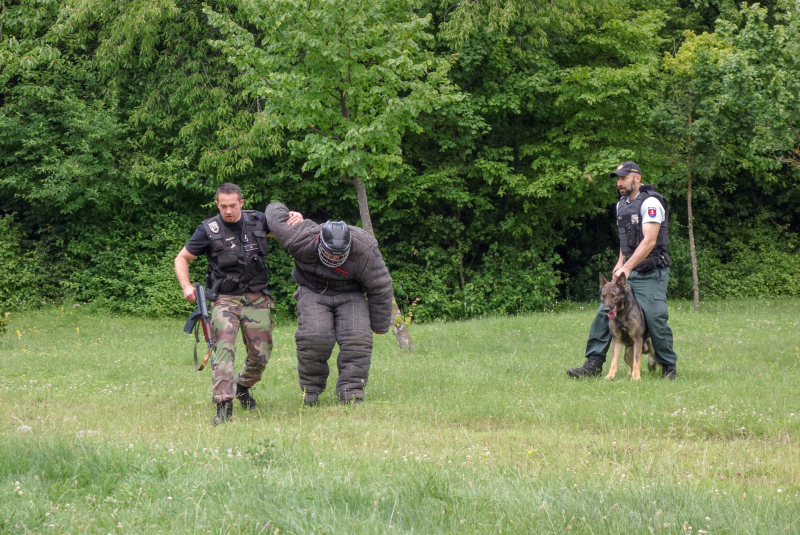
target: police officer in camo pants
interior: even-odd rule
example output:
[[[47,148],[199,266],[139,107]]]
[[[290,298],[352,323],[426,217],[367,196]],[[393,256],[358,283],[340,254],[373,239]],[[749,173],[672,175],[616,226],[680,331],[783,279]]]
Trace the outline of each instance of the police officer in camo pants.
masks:
[[[267,235],[269,231],[264,214],[254,210],[242,210],[244,202],[241,190],[236,184],[226,183],[219,187],[216,193],[216,204],[220,214],[203,221],[174,261],[175,271],[187,301],[196,301],[196,292],[189,278],[189,263],[203,253],[208,257],[208,269],[206,275],[206,288],[219,288],[216,296],[211,295],[211,315],[216,357],[212,367],[212,395],[218,411],[211,423],[216,425],[231,419],[233,398],[238,398],[244,410],[253,410],[258,406],[248,389],[259,382],[272,350],[272,323],[270,311],[275,304],[268,290],[269,272],[265,260],[268,253]],[[235,342],[240,327],[247,352],[244,365],[239,373],[235,374]]]
[[[617,205],[617,221],[620,240],[619,258],[613,270],[614,279],[625,273],[627,281],[643,311],[648,330],[654,347],[656,359],[662,367],[662,378],[675,379],[677,375],[676,367],[677,357],[673,349],[673,334],[668,324],[668,312],[666,294],[671,262],[668,252],[668,202],[651,186],[641,184],[641,170],[636,163],[629,161],[621,163],[610,176],[617,179],[617,184],[621,197]],[[609,321],[601,304],[591,326],[585,354],[587,361],[582,367],[567,369],[569,375],[578,378],[600,375],[612,337],[609,327]]]
[[[295,295],[298,311],[298,327],[296,335],[299,381],[305,405],[314,405],[325,388],[329,372],[328,360],[336,343],[340,349],[337,361],[339,374],[336,387],[338,401],[357,403],[363,401],[370,368],[374,332],[382,335],[390,329],[392,317],[392,281],[378,248],[376,239],[362,229],[340,222],[327,222],[321,225],[309,220],[290,225],[291,212],[281,203],[270,203],[265,212],[269,227],[277,240],[295,260],[292,279],[299,284]]]

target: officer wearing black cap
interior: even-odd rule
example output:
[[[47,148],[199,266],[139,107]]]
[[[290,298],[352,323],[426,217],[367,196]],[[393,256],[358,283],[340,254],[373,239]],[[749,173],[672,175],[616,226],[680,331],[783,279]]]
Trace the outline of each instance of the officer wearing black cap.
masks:
[[[376,239],[362,229],[337,221],[329,221],[321,225],[310,220],[289,224],[291,212],[281,203],[270,203],[265,212],[269,227],[277,240],[295,260],[292,279],[299,284],[295,296],[298,312],[298,328],[295,335],[297,350],[299,381],[305,405],[314,405],[326,387],[329,370],[328,362],[335,344],[340,348],[337,363],[339,374],[335,394],[340,402],[363,402],[371,361],[373,333],[383,334],[389,331],[392,319],[392,281],[378,248]]]
[[[662,377],[672,379],[677,377],[676,365],[677,357],[673,349],[673,335],[669,326],[666,293],[671,262],[669,255],[668,232],[669,206],[665,199],[649,185],[641,185],[641,169],[635,162],[627,161],[619,165],[609,176],[616,179],[621,198],[617,204],[617,222],[620,241],[620,248],[618,260],[613,270],[614,279],[624,273],[644,314],[648,329],[655,351],[656,359],[662,367]],[[585,354],[587,361],[582,367],[568,369],[568,375],[579,378],[600,375],[612,337],[608,325],[609,319],[600,306],[591,326]]]

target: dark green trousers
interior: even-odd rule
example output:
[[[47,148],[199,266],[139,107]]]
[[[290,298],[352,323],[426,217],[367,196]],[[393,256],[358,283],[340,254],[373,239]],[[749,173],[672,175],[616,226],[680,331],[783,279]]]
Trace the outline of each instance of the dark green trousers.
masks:
[[[632,272],[628,282],[638,302],[643,310],[648,330],[653,344],[657,361],[663,366],[670,368],[676,368],[677,356],[673,349],[673,337],[671,329],[667,324],[668,318],[668,310],[666,300],[666,293],[669,276],[669,267],[661,269],[656,269],[646,273]],[[602,311],[602,302],[592,323],[586,348],[586,358],[595,357],[604,362],[612,339],[607,315]]]

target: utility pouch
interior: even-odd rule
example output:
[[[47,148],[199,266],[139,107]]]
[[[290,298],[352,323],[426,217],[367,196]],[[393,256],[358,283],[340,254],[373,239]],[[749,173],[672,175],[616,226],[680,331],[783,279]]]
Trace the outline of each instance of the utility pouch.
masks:
[[[640,273],[645,273],[653,270],[658,267],[659,258],[655,256],[651,256],[646,258],[635,267],[634,270]]]
[[[239,258],[239,254],[232,252],[226,252],[218,255],[218,268],[223,270],[226,268],[231,268],[236,266],[244,262]]]
[[[265,271],[266,267],[263,258],[259,255],[255,255],[250,258],[249,263],[247,267],[249,276],[251,277],[255,277]]]
[[[229,294],[239,289],[240,288],[239,279],[236,277],[226,277],[220,285],[219,289],[220,293],[225,294]]]
[[[639,229],[638,225],[628,224],[626,226],[627,246],[632,249],[635,250],[639,243],[638,237]]]
[[[263,231],[255,230],[254,233],[257,242],[261,251],[264,255],[268,254],[269,248],[267,238],[267,232]]]

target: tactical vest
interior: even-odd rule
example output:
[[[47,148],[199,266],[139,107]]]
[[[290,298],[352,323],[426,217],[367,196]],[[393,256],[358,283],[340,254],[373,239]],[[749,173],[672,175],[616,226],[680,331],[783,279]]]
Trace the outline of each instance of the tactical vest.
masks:
[[[644,238],[640,211],[643,202],[649,197],[654,197],[664,206],[664,219],[661,223],[655,246],[646,259],[634,268],[637,272],[645,272],[657,268],[667,267],[671,265],[671,260],[668,253],[669,248],[668,241],[668,227],[669,207],[667,201],[649,185],[641,185],[639,195],[631,203],[626,203],[626,197],[622,196],[617,206],[617,221],[621,250],[626,259],[630,257]]]
[[[265,259],[268,253],[267,230],[265,222],[258,216],[258,212],[251,210],[242,210],[242,235],[238,236],[229,230],[219,214],[202,222],[211,244],[207,252],[209,266],[206,275],[207,288],[218,288],[218,294],[239,295],[249,292],[267,292],[269,274]],[[248,241],[243,241],[243,236]]]

